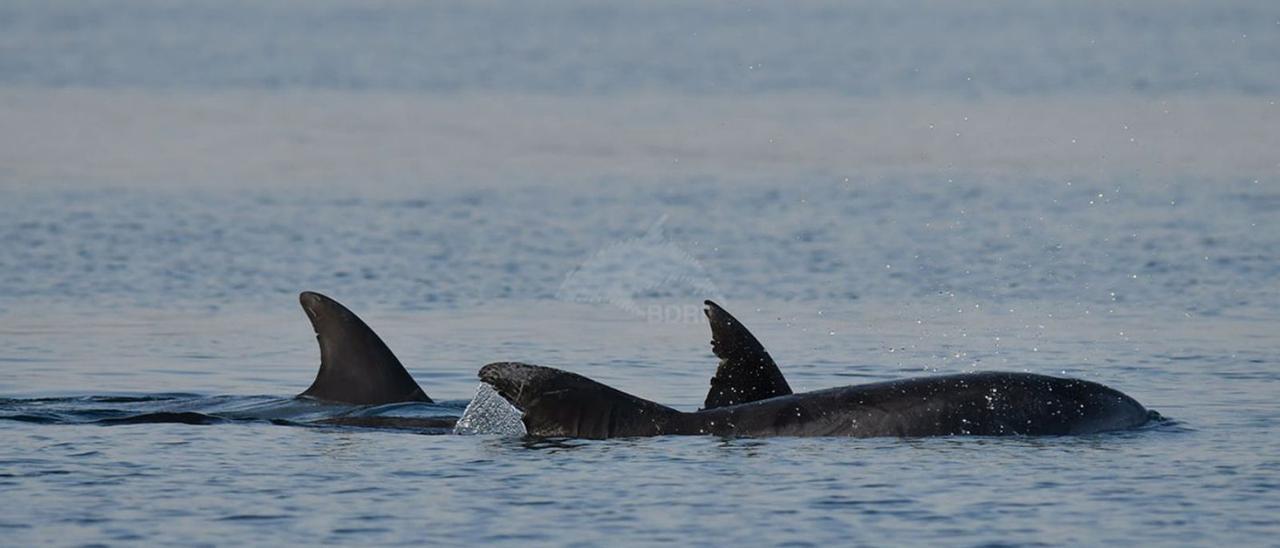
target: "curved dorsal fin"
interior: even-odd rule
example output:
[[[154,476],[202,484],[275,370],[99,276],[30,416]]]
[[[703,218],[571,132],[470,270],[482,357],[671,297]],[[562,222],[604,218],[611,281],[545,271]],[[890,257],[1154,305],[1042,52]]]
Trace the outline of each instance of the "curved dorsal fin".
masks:
[[[709,300],[705,304],[704,312],[709,321],[713,336],[711,343],[714,354],[720,359],[720,364],[710,382],[711,386],[705,401],[704,410],[756,401],[791,394],[791,389],[774,361],[758,340],[735,318],[715,303]]]
[[[432,402],[382,340],[357,316],[338,302],[318,293],[302,292],[299,299],[315,330],[321,351],[321,365],[315,381],[301,396],[336,402],[359,404],[378,404],[411,401]]]

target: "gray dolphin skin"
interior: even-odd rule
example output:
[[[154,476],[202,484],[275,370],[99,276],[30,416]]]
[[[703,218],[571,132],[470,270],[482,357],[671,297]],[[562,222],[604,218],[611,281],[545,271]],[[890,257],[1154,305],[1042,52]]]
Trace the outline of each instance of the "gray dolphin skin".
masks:
[[[333,402],[368,405],[402,402],[432,402],[381,339],[357,316],[337,301],[315,292],[302,292],[298,300],[313,325],[320,346],[321,362],[318,374],[312,385],[298,396]]]
[[[532,436],[594,438],[655,436],[659,435],[786,436],[913,437],[963,435],[991,436],[1008,435],[1081,435],[1139,427],[1157,416],[1131,397],[1095,382],[1025,373],[985,372],[925,377],[827,389],[799,394],[785,394],[723,406],[712,406],[712,396],[717,396],[717,382],[713,380],[706,410],[683,412],[625,393],[582,376],[557,369],[514,362],[500,362],[483,366],[478,375],[521,411],[527,431]],[[761,369],[763,348],[747,353],[755,358],[735,361],[723,356],[736,355],[717,346],[723,370],[727,362]],[[716,334],[716,323],[723,310],[708,301],[707,315]],[[736,320],[728,326],[746,331]],[[770,379],[772,374],[754,377]]]

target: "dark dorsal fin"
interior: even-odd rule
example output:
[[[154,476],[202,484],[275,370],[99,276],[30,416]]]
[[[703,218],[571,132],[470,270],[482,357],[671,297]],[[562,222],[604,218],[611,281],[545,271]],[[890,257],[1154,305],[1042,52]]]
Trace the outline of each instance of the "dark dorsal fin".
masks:
[[[411,401],[432,402],[382,340],[357,316],[338,302],[315,292],[303,292],[299,299],[315,330],[321,351],[321,365],[315,381],[301,396],[330,401],[357,404],[378,404]]]
[[[791,394],[792,391],[781,372],[771,357],[761,344],[739,321],[718,305],[708,299],[704,311],[709,321],[712,333],[711,345],[714,353],[721,361],[710,382],[711,386],[705,401],[704,410],[745,403]]]

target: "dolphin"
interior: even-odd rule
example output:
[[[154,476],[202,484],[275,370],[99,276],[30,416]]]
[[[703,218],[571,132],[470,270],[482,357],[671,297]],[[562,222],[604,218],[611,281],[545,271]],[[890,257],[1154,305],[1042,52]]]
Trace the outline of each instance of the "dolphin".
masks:
[[[360,318],[340,303],[320,293],[307,291],[300,294],[299,300],[313,327],[320,347],[321,363],[317,376],[311,386],[297,397],[333,402],[363,405],[373,405],[402,402],[433,403],[431,399],[415,381],[388,347]]]
[[[925,436],[1080,435],[1135,428],[1159,417],[1129,396],[1101,384],[1083,380],[1013,372],[980,372],[913,378],[793,394],[767,352],[743,325],[714,303],[707,300],[705,312],[713,328],[713,349],[721,359],[703,410],[684,412],[634,396],[574,373],[515,361],[486,364],[478,377],[520,410],[525,428],[531,436],[593,438],[656,436],[660,435],[779,436],[920,437]]]

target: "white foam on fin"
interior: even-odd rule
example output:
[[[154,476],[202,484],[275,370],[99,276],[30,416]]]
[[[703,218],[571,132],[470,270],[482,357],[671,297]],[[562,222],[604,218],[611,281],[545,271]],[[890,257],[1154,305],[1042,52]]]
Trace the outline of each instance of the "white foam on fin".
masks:
[[[522,412],[505,399],[490,385],[481,383],[472,399],[455,425],[454,433],[462,435],[494,435],[520,437],[527,434],[522,418]]]

